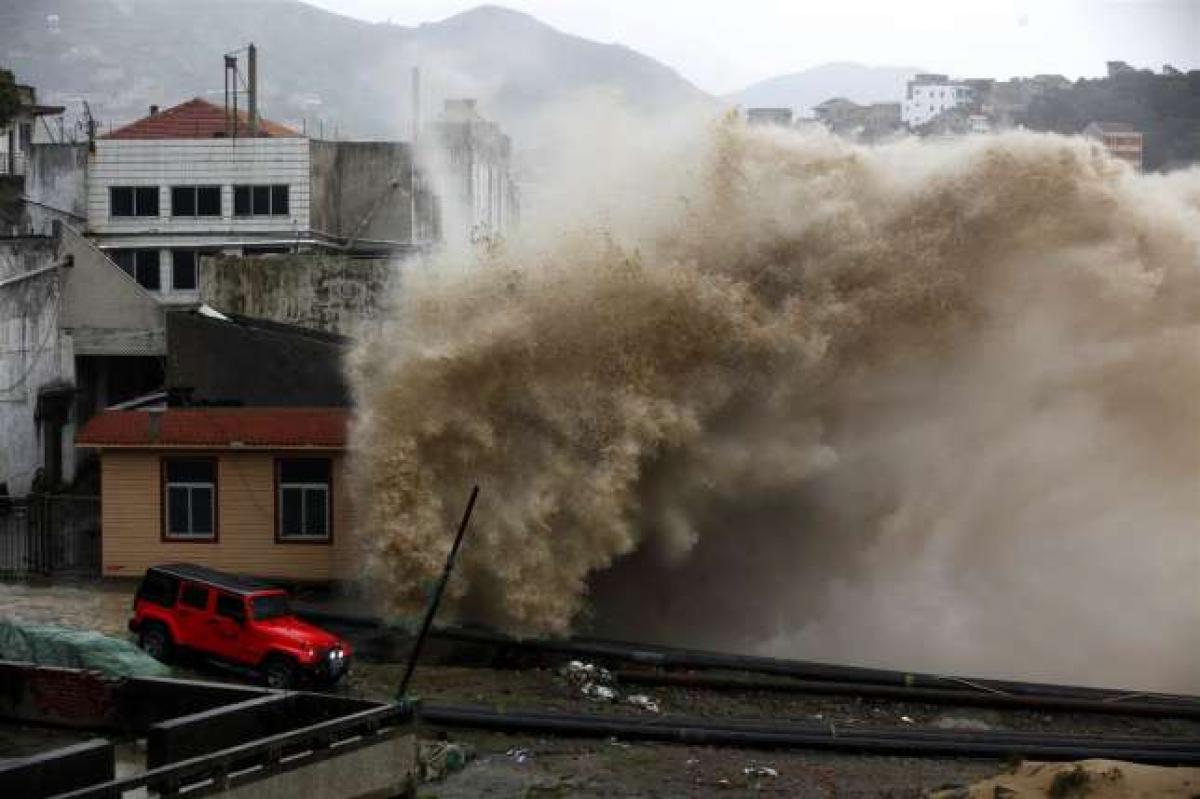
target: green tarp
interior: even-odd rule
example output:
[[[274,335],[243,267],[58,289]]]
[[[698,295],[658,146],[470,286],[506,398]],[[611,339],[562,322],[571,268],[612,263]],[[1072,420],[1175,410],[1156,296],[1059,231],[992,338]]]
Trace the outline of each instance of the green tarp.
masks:
[[[147,677],[170,676],[170,669],[147,655],[130,642],[111,637],[92,631],[45,625],[29,624],[7,619],[0,619],[0,660],[30,662],[41,665],[93,670],[115,677]]]

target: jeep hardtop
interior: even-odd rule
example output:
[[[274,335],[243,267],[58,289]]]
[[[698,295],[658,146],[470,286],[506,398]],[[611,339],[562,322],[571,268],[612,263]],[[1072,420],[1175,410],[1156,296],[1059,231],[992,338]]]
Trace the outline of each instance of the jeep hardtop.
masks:
[[[140,647],[157,659],[166,663],[181,652],[196,653],[216,660],[255,670],[271,688],[290,688],[307,681],[331,686],[349,670],[351,646],[335,635],[296,618],[290,611],[288,592],[276,586],[192,564],[176,563],[152,567],[146,571],[135,596],[129,629],[137,634]]]

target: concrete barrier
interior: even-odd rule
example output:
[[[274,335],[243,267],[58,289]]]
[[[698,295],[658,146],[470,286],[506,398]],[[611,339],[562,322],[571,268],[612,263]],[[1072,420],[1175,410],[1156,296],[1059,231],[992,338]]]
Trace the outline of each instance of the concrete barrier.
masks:
[[[27,799],[40,799],[112,780],[114,776],[114,747],[111,742],[101,739],[95,739],[46,752],[0,763],[0,796]]]

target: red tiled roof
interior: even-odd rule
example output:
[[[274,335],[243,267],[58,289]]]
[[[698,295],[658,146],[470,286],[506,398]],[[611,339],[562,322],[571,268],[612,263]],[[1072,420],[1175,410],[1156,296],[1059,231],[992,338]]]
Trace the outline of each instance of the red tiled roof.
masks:
[[[164,448],[232,448],[309,447],[339,449],[345,448],[350,411],[345,408],[227,408],[208,407],[204,408],[171,408],[159,411],[137,410],[112,410],[103,412],[91,419],[77,436],[77,445],[93,447]]]
[[[105,139],[156,139],[211,138],[228,135],[227,117],[223,108],[200,98],[196,98],[126,125],[101,137]],[[265,119],[260,119],[258,137],[300,137],[299,133],[278,123]],[[236,136],[248,137],[248,115],[239,109]]]

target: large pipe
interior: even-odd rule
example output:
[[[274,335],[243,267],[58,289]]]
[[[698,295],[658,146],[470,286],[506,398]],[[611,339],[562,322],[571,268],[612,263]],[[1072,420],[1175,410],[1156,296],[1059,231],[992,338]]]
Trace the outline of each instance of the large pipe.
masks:
[[[733,720],[534,712],[509,712],[486,708],[419,704],[416,710],[418,719],[431,725],[585,737],[617,737],[621,739],[762,748],[805,748],[911,756],[1000,758],[1017,757],[1041,760],[1076,760],[1098,758],[1166,765],[1200,765],[1200,742],[1195,739],[1141,738],[1007,732],[972,733],[915,729],[851,729],[822,726]]]

